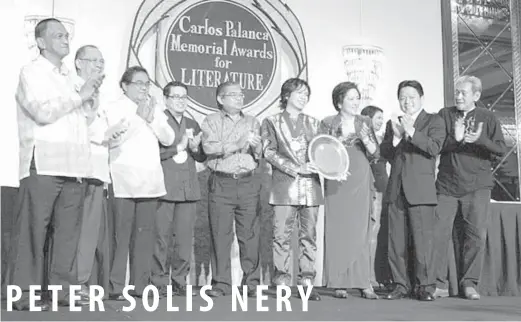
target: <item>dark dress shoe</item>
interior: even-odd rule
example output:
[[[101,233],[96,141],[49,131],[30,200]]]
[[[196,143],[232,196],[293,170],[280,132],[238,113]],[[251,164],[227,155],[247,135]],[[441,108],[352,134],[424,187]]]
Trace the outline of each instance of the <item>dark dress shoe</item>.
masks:
[[[90,301],[87,299],[83,297],[78,300],[76,300],[74,301],[74,305],[78,307],[79,306],[85,306],[89,305]],[[67,300],[59,300],[58,303],[59,306],[68,307],[70,306],[70,302],[67,298]]]
[[[109,294],[108,299],[112,301],[124,301],[127,299],[121,294]]]
[[[312,290],[310,295],[309,296],[308,300],[313,301],[321,301],[321,297],[319,293],[313,290]],[[301,298],[300,293],[297,293],[297,298]]]
[[[144,294],[143,293],[139,293],[134,291],[132,291],[128,293],[130,296],[138,298],[142,298],[145,296],[143,296]],[[155,298],[154,297],[154,293],[150,291],[147,295],[149,299]],[[161,292],[157,292],[159,293],[159,297],[161,297]],[[166,297],[166,292],[165,295]]]
[[[421,301],[433,301],[435,300],[434,295],[429,292],[424,290],[420,290],[417,294],[417,299]]]
[[[397,289],[394,289],[392,292],[384,296],[384,299],[391,300],[401,299],[406,297],[406,293],[403,292]]]
[[[28,311],[30,310],[29,301],[22,301],[21,303],[17,302],[13,303],[13,309],[19,311]],[[48,301],[39,300],[35,302],[35,307],[40,307],[42,312],[45,311],[50,311],[51,307]]]
[[[321,297],[318,292],[314,291],[312,291],[309,297],[309,300],[314,301],[321,301]]]
[[[187,287],[185,286],[182,286],[178,287],[173,287],[173,289],[174,293],[180,296],[187,296]],[[198,293],[192,288],[191,295],[193,296],[197,296]]]
[[[224,296],[225,294],[223,290],[219,289],[215,288],[217,289],[208,290],[206,294],[211,297],[215,297],[213,298]]]

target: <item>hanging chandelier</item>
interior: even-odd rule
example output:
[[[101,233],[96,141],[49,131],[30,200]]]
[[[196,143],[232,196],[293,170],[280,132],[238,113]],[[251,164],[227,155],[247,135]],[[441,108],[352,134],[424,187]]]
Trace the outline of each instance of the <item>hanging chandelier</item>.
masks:
[[[345,72],[347,76],[347,80],[356,84],[361,94],[361,98],[360,107],[362,108],[371,104],[375,97],[376,90],[378,83],[382,76],[383,66],[385,56],[382,48],[371,44],[359,44],[347,45],[342,48]],[[362,0],[359,0],[359,38],[364,40],[363,33],[363,5]]]
[[[371,45],[348,45],[343,47],[344,67],[347,76],[347,80],[356,83],[361,93],[361,107],[371,104],[374,99],[378,83],[382,75],[384,58],[385,58],[383,50],[379,47]]]

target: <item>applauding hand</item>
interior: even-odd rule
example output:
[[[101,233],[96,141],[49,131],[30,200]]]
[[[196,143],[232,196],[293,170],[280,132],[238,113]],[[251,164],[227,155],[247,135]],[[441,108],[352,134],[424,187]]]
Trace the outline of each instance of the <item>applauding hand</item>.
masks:
[[[400,123],[393,120],[391,120],[391,122],[393,133],[396,138],[401,139],[403,136],[404,132],[405,132],[403,127]]]
[[[464,142],[467,143],[474,143],[480,138],[483,128],[483,122],[479,122],[476,131],[470,131],[465,134],[464,138]]]
[[[463,117],[459,117],[461,118],[457,118],[454,125],[454,132],[455,140],[459,142],[460,142],[464,139],[465,135],[465,121]]]
[[[414,121],[410,115],[404,115],[400,120],[400,122],[404,131],[407,136],[412,138],[414,134],[415,130],[414,125]]]
[[[188,140],[188,144],[191,151],[193,152],[197,151],[201,142],[202,136],[202,132],[199,133],[199,134]]]
[[[144,120],[149,123],[151,123],[152,122],[154,118],[154,114],[156,106],[156,101],[154,97],[152,96],[147,99],[140,101],[138,105],[137,114],[139,116]]]

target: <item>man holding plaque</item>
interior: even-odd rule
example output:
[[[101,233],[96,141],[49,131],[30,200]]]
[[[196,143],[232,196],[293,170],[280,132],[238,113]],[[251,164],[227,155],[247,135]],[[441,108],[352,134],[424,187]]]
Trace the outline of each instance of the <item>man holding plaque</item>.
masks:
[[[315,278],[316,238],[316,227],[319,205],[323,204],[323,197],[320,183],[316,168],[308,159],[307,151],[309,143],[318,133],[320,125],[320,121],[301,112],[309,101],[310,88],[306,81],[296,78],[287,80],[282,86],[280,100],[282,112],[267,118],[263,121],[261,133],[264,140],[264,154],[267,161],[273,166],[272,181],[272,188],[269,201],[274,207],[274,223],[273,260],[275,268],[274,285],[289,285],[291,281],[290,264],[289,266],[291,238],[295,220],[299,220],[299,246],[300,250],[299,259],[299,285],[312,286]],[[317,301],[321,299],[319,294],[313,290],[308,299]]]
[[[165,186],[168,193],[160,198],[156,219],[156,237],[151,279],[153,284],[163,291],[168,283],[170,277],[174,293],[181,295],[186,295],[186,278],[189,273],[192,254],[193,229],[195,223],[197,202],[201,197],[195,161],[204,162],[206,157],[201,145],[201,139],[202,133],[197,122],[184,114],[187,107],[187,86],[181,82],[175,81],[167,84],[163,90],[165,104],[167,108],[164,112],[167,118],[168,123],[175,132],[175,142],[169,146],[160,145],[161,162],[163,169]],[[169,252],[173,246],[173,253]]]
[[[207,164],[211,171],[209,179],[209,218],[213,245],[212,258],[212,290],[206,293],[214,298],[231,293],[231,248],[233,240],[233,223],[236,223],[236,235],[239,243],[241,264],[244,275],[242,284],[248,286],[248,296],[254,296],[256,292],[256,287],[260,282],[260,265],[259,242],[260,232],[258,211],[261,182],[260,177],[255,174],[262,151],[259,122],[255,117],[242,113],[244,96],[240,84],[233,82],[226,82],[219,85],[216,90],[217,105],[220,111],[207,116],[201,126],[203,133],[203,147],[208,159]]]

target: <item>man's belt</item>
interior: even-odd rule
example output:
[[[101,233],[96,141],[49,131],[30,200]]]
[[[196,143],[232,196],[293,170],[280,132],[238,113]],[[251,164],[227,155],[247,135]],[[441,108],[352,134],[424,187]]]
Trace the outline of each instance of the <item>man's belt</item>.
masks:
[[[232,173],[217,171],[213,171],[212,173],[217,176],[220,177],[231,178],[235,179],[239,179],[253,176],[255,174],[255,170],[252,170],[250,171],[238,173]]]

